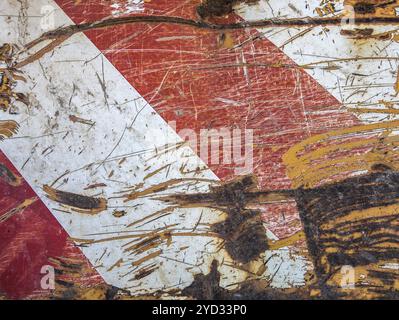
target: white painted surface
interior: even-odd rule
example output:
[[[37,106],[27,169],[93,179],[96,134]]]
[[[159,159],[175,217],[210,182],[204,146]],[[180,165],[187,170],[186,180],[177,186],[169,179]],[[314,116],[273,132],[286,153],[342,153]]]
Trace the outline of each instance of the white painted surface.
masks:
[[[299,65],[314,64],[316,69],[304,69],[338,100],[343,103],[343,108],[386,108],[385,102],[394,102],[395,108],[399,99],[393,87],[397,78],[399,55],[399,44],[393,41],[367,40],[354,40],[340,34],[341,29],[350,29],[350,27],[341,26],[316,27],[299,37],[293,38],[308,27],[294,28],[263,28],[258,30],[269,40],[277,46],[289,57]],[[237,12],[243,19],[248,21],[275,18],[318,17],[314,9],[320,5],[320,1],[265,0],[264,0],[260,0],[257,5],[241,5],[237,8]],[[385,119],[393,119],[398,116],[390,116],[375,114],[359,114],[359,118],[366,122],[375,122]],[[375,34],[394,29],[394,27],[384,26],[372,26]],[[343,8],[343,0],[335,2],[338,14]],[[337,70],[322,70],[328,66],[335,66]],[[365,28],[371,26],[357,26],[357,28]],[[325,105],[325,111],[329,111],[329,106]],[[336,61],[343,58],[349,58],[343,61]],[[373,56],[373,59],[366,59]]]

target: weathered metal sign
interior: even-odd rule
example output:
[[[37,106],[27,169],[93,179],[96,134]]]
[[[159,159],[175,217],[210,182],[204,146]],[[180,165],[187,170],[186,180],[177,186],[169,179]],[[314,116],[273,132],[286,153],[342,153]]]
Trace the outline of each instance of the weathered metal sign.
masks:
[[[191,1],[91,0],[3,0],[0,4],[0,138],[0,296],[5,299],[328,299],[397,298],[399,285],[398,203],[398,64],[397,1],[195,0]]]

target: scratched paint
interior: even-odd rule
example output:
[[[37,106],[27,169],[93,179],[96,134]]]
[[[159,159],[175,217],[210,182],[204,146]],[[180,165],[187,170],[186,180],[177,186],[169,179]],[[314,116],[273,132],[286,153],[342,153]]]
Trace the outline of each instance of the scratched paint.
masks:
[[[245,297],[265,299],[286,298],[397,298],[397,272],[394,266],[397,262],[395,193],[389,189],[396,184],[396,100],[398,81],[395,53],[396,31],[383,19],[396,16],[396,2],[386,5],[355,2],[293,3],[286,1],[196,1],[192,3],[119,1],[111,4],[98,1],[77,2],[61,1],[37,1],[36,5],[6,3],[4,7],[17,17],[18,32],[3,35],[7,42],[23,45],[39,36],[42,30],[29,17],[39,16],[37,9],[46,3],[56,7],[58,25],[100,20],[108,28],[89,25],[84,36],[81,32],[45,34],[40,40],[54,39],[52,43],[35,54],[29,51],[43,43],[34,42],[16,66],[28,79],[16,74],[2,80],[4,110],[14,111],[3,120],[2,149],[32,186],[38,197],[27,198],[2,213],[3,223],[18,217],[40,197],[107,284],[94,284],[87,290],[67,290],[64,282],[54,295],[80,299],[116,298],[126,293],[130,297],[163,297],[226,298]],[[241,178],[234,177],[234,167],[205,164],[173,130],[189,129],[198,132],[204,126],[218,128],[225,126],[255,129],[254,175]],[[284,27],[244,30],[233,10],[248,21],[291,17],[316,16],[327,19],[338,14],[328,26]],[[381,18],[383,24],[361,29],[339,24],[339,20],[349,14],[347,4],[354,5],[355,19]],[[134,12],[145,13],[147,24],[115,26],[106,16],[120,17]],[[342,287],[342,268],[348,265],[354,269],[358,290],[350,291]],[[3,181],[11,186],[18,186],[21,180],[6,165],[2,171]],[[236,23],[237,31],[209,31],[209,23]],[[160,22],[148,20],[150,14],[172,15],[192,19]],[[10,79],[15,79],[17,93],[11,92]],[[62,259],[51,258],[52,265],[62,266]],[[357,231],[360,225],[366,226],[367,234]],[[67,78],[63,72],[66,64],[69,71]],[[10,26],[16,21],[2,19]],[[30,92],[28,102],[22,92]],[[173,120],[172,128],[164,120]]]
[[[33,114],[28,114],[28,109],[21,109],[14,118],[20,125],[18,135],[4,143],[2,150],[9,156],[56,218],[80,247],[91,263],[107,283],[122,289],[127,289],[133,294],[149,294],[164,290],[182,288],[191,282],[195,273],[207,273],[212,258],[225,259],[223,252],[214,253],[221,242],[201,230],[189,233],[199,222],[208,224],[219,221],[222,216],[217,210],[199,209],[165,208],[160,202],[143,197],[145,188],[178,178],[180,183],[173,186],[173,192],[192,192],[208,189],[210,183],[219,181],[209,169],[195,170],[199,166],[204,165],[152,109],[149,101],[145,101],[117,72],[84,35],[77,35],[53,50],[50,58],[27,64],[24,68],[34,83],[21,84],[21,90],[29,90]],[[139,239],[156,235],[160,227],[170,228],[157,248],[131,255],[128,244]],[[107,207],[103,204],[100,211],[88,215],[71,202],[71,198],[89,199],[97,194],[108,199]],[[239,269],[227,261],[222,267],[223,273],[222,286],[237,283],[240,278],[247,276],[247,271]],[[141,190],[140,198],[129,196],[127,204],[120,195],[129,190]],[[42,32],[32,20],[29,26],[31,40]],[[57,11],[57,21],[60,25],[71,23],[62,11]],[[40,6],[50,2],[41,2],[36,6],[29,6],[29,12],[33,17]],[[123,215],[114,214],[114,209],[123,209],[128,213]],[[67,78],[60,77],[67,64],[69,72]],[[18,42],[12,38],[16,34],[7,34],[8,42]],[[189,237],[194,237],[191,246],[185,246]],[[298,273],[298,282],[302,283],[303,274]],[[147,276],[134,276],[134,270]],[[9,3],[4,5],[9,10],[14,7]],[[167,150],[175,145],[179,146],[172,151]],[[103,97],[98,102],[95,97]],[[259,277],[269,277],[266,273]],[[183,165],[186,171],[179,170]],[[86,77],[81,78],[82,71]]]
[[[145,174],[144,167],[156,167],[171,163],[171,169],[153,178],[150,183],[156,183],[160,177],[172,178],[180,174],[178,168],[190,158],[190,150],[186,147],[179,148],[171,158],[167,153],[162,161],[162,152],[157,152],[165,146],[179,143],[178,138],[152,110],[150,106],[118,75],[104,57],[99,57],[91,62],[84,71],[86,84],[81,80],[82,65],[99,54],[96,48],[82,35],[73,40],[74,46],[63,45],[71,51],[53,55],[51,60],[45,61],[27,66],[29,75],[36,78],[36,90],[31,93],[37,102],[33,105],[34,113],[24,125],[23,119],[27,114],[22,113],[14,118],[20,123],[19,134],[24,138],[10,141],[2,146],[3,151],[9,156],[71,236],[82,241],[88,239],[93,240],[128,234],[123,240],[104,241],[82,248],[85,254],[108,283],[124,289],[137,286],[134,281],[130,282],[130,273],[136,266],[131,264],[142,257],[130,257],[124,247],[140,229],[153,231],[166,224],[179,229],[189,228],[198,218],[201,210],[175,210],[174,215],[182,224],[169,217],[156,221],[154,226],[146,225],[129,230],[126,225],[162,208],[158,203],[141,203],[136,207],[119,203],[114,193],[142,181]],[[210,239],[205,237],[199,238],[192,247],[187,262],[176,262],[168,259],[168,252],[173,252],[185,243],[185,239],[179,236],[171,247],[165,246],[159,261],[165,266],[171,261],[170,269],[153,274],[140,281],[142,285],[138,292],[161,290],[163,286],[167,287],[187,283],[193,275],[184,271],[188,265],[196,268],[199,253]],[[50,199],[46,200],[45,191],[41,188],[47,184],[67,192],[78,193],[90,184],[105,181],[107,186],[91,192],[93,194],[100,192],[108,198],[116,198],[113,202],[108,204],[109,209],[96,215],[82,215],[62,207],[58,208]],[[93,127],[83,124],[69,121],[69,114],[83,115],[95,123]],[[121,218],[114,218],[111,207],[130,210],[130,214]],[[54,77],[62,72],[67,64],[69,72],[68,78]],[[90,105],[90,98],[104,96],[104,101]],[[104,85],[117,88],[114,95],[109,91],[103,93]],[[126,256],[119,268],[111,268],[122,256]],[[59,24],[71,22],[60,12]],[[83,61],[76,64],[64,62],[66,55],[69,59]],[[204,172],[203,176],[209,179],[216,179],[213,174]],[[117,163],[124,158],[127,158],[121,169]],[[31,9],[39,10],[43,2]],[[33,22],[31,29],[32,34],[37,25]],[[36,29],[36,36],[40,35],[41,29]],[[148,119],[155,119],[156,123],[151,124]],[[50,146],[52,152],[43,152]],[[188,253],[183,251],[179,255],[183,257]],[[74,83],[78,87],[74,93]],[[53,162],[53,170],[48,167]],[[108,144],[107,151],[102,147]],[[16,152],[23,149],[27,152]],[[66,158],[66,152],[71,154]],[[210,251],[213,245],[208,245]],[[185,279],[184,272],[189,278]],[[160,137],[166,138],[163,142]],[[144,121],[137,116],[143,117]]]
[[[397,163],[396,152],[397,131],[396,127],[397,65],[396,54],[397,50],[396,31],[395,27],[374,25],[369,29],[341,24],[333,27],[302,28],[286,31],[276,32],[271,29],[261,29],[262,34],[277,45],[342,103],[342,109],[355,113],[364,124],[313,136],[292,147],[282,158],[287,166],[287,172],[297,187],[308,188],[336,181],[344,181],[348,177],[356,177],[352,185],[361,189],[362,179],[382,174],[377,180],[389,184],[387,173],[396,170]],[[316,213],[318,207],[327,211],[328,203],[315,205],[323,197],[321,191],[318,199],[315,193],[309,197],[302,195],[298,203],[300,209],[308,239],[308,247],[312,248],[314,256],[322,255],[314,260],[316,269],[325,268],[318,276],[321,280],[322,295],[335,298],[348,295],[355,298],[397,297],[397,285],[398,271],[384,269],[384,265],[396,263],[398,257],[395,244],[388,241],[398,238],[396,232],[384,226],[384,218],[395,220],[396,204],[372,204],[372,197],[384,199],[386,191],[366,190],[371,203],[364,203],[365,207],[355,208],[356,197],[353,193],[348,216],[342,218],[336,210],[337,219],[328,221],[320,218],[321,212]],[[255,7],[241,6],[238,11],[245,20],[262,19],[279,16],[284,9],[293,17],[311,15],[316,11],[317,4],[305,6],[303,2],[289,4],[289,1],[262,1]],[[348,5],[354,6],[355,17],[372,15],[385,17],[396,16],[397,2],[390,3],[386,6],[378,6],[361,7],[358,1],[334,2],[334,11],[328,14],[348,15]],[[351,264],[355,270],[357,289],[352,292],[341,288],[342,276],[337,265]],[[366,240],[382,233],[389,238],[377,237],[379,251],[382,255],[385,250],[392,252],[381,258],[375,253],[370,255],[373,259],[360,261],[363,252],[374,245]],[[346,254],[359,254],[359,262],[354,259],[340,259]],[[345,238],[342,227],[347,231],[353,229],[353,237]],[[350,243],[333,244],[334,240],[347,239]],[[327,225],[317,231],[316,225],[323,220]],[[328,239],[325,253],[321,248],[325,245],[321,239]],[[328,189],[330,193],[329,198],[334,196],[334,189]],[[328,113],[330,107],[326,104],[324,112]],[[364,231],[360,232],[356,229],[359,224]],[[333,235],[328,233],[338,231]]]
[[[306,28],[296,28],[289,30],[281,30],[265,29],[261,30],[262,34],[279,47],[292,59],[299,65],[316,67],[304,69],[342,104],[342,110],[353,112],[364,122],[377,122],[387,119],[396,119],[395,108],[389,106],[397,104],[396,93],[394,88],[397,78],[398,63],[396,55],[398,48],[398,43],[390,38],[380,40],[375,38],[369,39],[354,39],[341,34],[343,30],[356,28],[357,27],[345,26]],[[246,20],[262,19],[287,14],[291,17],[314,16],[314,11],[317,6],[317,2],[306,4],[306,2],[290,3],[286,1],[261,1],[257,6],[243,6],[237,9],[238,14]],[[395,27],[375,25],[372,30],[375,34],[395,30]],[[338,13],[342,14],[344,2],[338,0],[335,6]],[[396,15],[393,4],[390,10],[384,8],[385,15]],[[331,112],[327,104],[322,112],[326,113]],[[328,68],[319,68],[327,65]]]

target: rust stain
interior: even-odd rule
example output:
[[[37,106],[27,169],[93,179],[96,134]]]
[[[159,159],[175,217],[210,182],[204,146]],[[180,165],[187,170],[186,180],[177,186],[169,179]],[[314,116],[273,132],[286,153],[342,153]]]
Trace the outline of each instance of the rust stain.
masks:
[[[387,170],[347,179],[339,183],[327,185],[314,189],[299,189],[296,199],[305,231],[308,247],[312,256],[322,295],[325,298],[340,298],[344,297],[373,299],[393,297],[398,295],[397,281],[399,274],[396,270],[393,276],[388,279],[383,278],[384,273],[383,265],[398,261],[399,243],[398,223],[399,213],[398,172],[391,170]],[[352,266],[355,274],[359,277],[355,282],[356,290],[345,290],[338,280],[342,278],[341,268],[346,265]]]
[[[375,164],[384,163],[393,168],[398,169],[398,155],[395,150],[399,142],[397,136],[390,136],[390,132],[399,126],[399,121],[395,120],[371,124],[360,125],[312,136],[293,146],[283,156],[283,163],[286,165],[287,175],[292,179],[294,188],[299,187],[309,188],[315,186],[332,177],[344,179],[348,174],[370,169]]]
[[[49,263],[54,266],[56,278],[55,279],[55,289],[47,293],[40,294],[37,298],[41,299],[45,298],[67,300],[106,300],[129,299],[133,299],[127,291],[105,284],[95,284],[97,283],[89,284],[81,283],[78,281],[83,275],[87,275],[91,273],[91,270],[88,265],[79,260],[62,257],[58,257],[54,258],[49,258]]]
[[[43,189],[46,193],[48,198],[70,208],[74,211],[80,213],[93,215],[105,211],[107,208],[107,200],[104,198],[99,198],[91,197],[73,193],[63,191],[55,189],[47,185],[44,185]]]
[[[287,172],[297,190],[295,196],[305,233],[308,247],[315,266],[315,270],[319,283],[320,295],[325,298],[359,298],[363,299],[394,298],[398,296],[397,280],[399,276],[398,271],[391,271],[389,279],[382,265],[399,262],[397,258],[399,250],[398,243],[397,221],[399,216],[399,195],[397,191],[398,175],[397,136],[391,134],[399,125],[398,121],[387,121],[374,124],[367,124],[328,132],[308,138],[290,148],[283,157]],[[355,290],[349,290],[342,287],[341,282],[343,275],[340,268],[346,265],[353,266],[356,275]],[[389,113],[392,106],[388,105],[385,111]]]
[[[266,236],[266,232],[261,217],[260,211],[248,208],[252,204],[259,204],[266,201],[283,201],[287,199],[287,195],[282,192],[264,192],[258,193],[256,179],[254,176],[245,176],[212,188],[209,193],[197,194],[186,194],[161,197],[159,199],[169,203],[173,203],[179,207],[208,207],[221,210],[226,213],[226,218],[222,221],[211,226],[210,230],[224,240],[224,247],[231,258],[239,264],[247,264],[257,260],[269,247],[269,242]]]
[[[383,278],[388,274],[381,266],[394,262],[398,263],[399,237],[397,229],[399,213],[399,172],[384,164],[376,163],[370,167],[370,173],[318,185],[322,178],[318,181],[311,180],[306,189],[299,183],[296,189],[277,191],[262,191],[255,188],[254,179],[249,176],[233,182],[217,187],[207,194],[180,195],[164,197],[166,201],[188,206],[193,205],[217,208],[227,213],[227,217],[223,222],[212,225],[210,229],[224,240],[224,248],[233,260],[244,265],[256,260],[267,249],[276,249],[305,240],[311,257],[314,263],[317,282],[313,287],[312,295],[324,298],[378,298],[397,297],[397,281],[399,274],[392,270],[388,279]],[[300,231],[287,238],[274,242],[267,239],[257,211],[249,209],[253,204],[261,204],[265,195],[278,195],[280,191],[285,198],[290,198],[296,201],[299,210],[304,231]],[[347,290],[341,286],[339,281],[342,277],[341,266],[352,265],[356,274],[361,275],[355,285],[359,290]],[[303,141],[292,148],[296,152],[314,152],[320,149],[306,150],[307,142],[322,137],[335,137],[338,132],[332,132]],[[199,287],[206,277],[201,274],[199,284],[193,283],[187,290],[186,294],[193,294],[189,288],[201,292]],[[369,133],[369,129],[376,129],[375,124],[355,127],[359,131]],[[340,135],[340,142],[348,143]],[[384,123],[388,128],[394,123]],[[286,153],[292,157],[292,149]],[[353,133],[353,128],[344,130]],[[299,175],[300,180],[302,184],[304,177]],[[249,225],[252,231],[246,230]]]
[[[135,275],[131,280],[139,280],[144,278],[148,276],[157,270],[159,267],[154,264],[151,264],[151,265],[141,268],[137,271]]]
[[[165,240],[170,244],[171,240],[171,235],[172,234],[163,232],[161,233],[155,233],[154,235],[150,235],[145,239],[133,245],[127,247],[124,251],[127,252],[131,252],[131,254],[141,254],[162,244]]]
[[[26,199],[20,204],[8,211],[0,216],[0,223],[3,223],[15,215],[21,213],[25,209],[38,200],[37,196],[32,198]]]
[[[120,218],[128,214],[127,213],[125,210],[114,210],[113,212],[113,216],[117,218]]]
[[[21,102],[28,106],[29,102],[27,96],[21,93],[14,92],[13,88],[18,81],[27,81],[23,76],[19,75],[20,72],[17,67],[13,66],[13,56],[15,52],[15,48],[13,45],[6,43],[0,47],[0,62],[4,63],[7,67],[0,69],[0,109],[3,111],[9,111],[11,107],[13,100]]]
[[[84,190],[88,190],[93,189],[105,187],[108,186],[104,183],[95,183],[97,184],[92,184],[84,188]]]
[[[390,0],[345,0],[344,5],[352,6],[356,15],[366,17],[391,17],[396,16],[396,11],[395,9],[399,7],[399,1],[395,0],[392,1]]]
[[[253,4],[259,1],[257,0],[203,0],[197,8],[197,13],[202,19],[225,16],[233,12],[233,7],[238,4],[241,3]]]
[[[228,290],[220,286],[220,280],[221,276],[218,270],[218,263],[215,259],[212,263],[210,272],[207,274],[201,274],[195,275],[193,283],[189,286],[182,290],[182,295],[192,297],[201,300],[278,300],[293,300],[310,299],[312,287],[287,289],[284,290],[270,287],[270,285],[267,281],[261,280],[247,280],[240,283],[238,288],[233,290]]]
[[[133,262],[132,261],[132,266],[136,266],[140,265],[145,262],[158,256],[162,253],[162,250],[158,250],[154,252],[149,254],[142,258]]]
[[[12,120],[0,120],[0,141],[6,138],[10,138],[11,137],[18,132],[19,125],[18,124],[18,123]]]
[[[69,118],[69,120],[75,123],[79,123],[84,124],[91,126],[95,125],[95,123],[93,121],[84,119],[76,116],[74,115],[70,115]]]
[[[140,191],[136,191],[143,186],[141,185],[133,187],[131,192],[127,191],[125,196],[122,196],[125,198],[124,202],[135,200],[139,198],[151,195],[155,195],[160,192],[161,192],[178,185],[183,182],[189,181],[194,182],[218,182],[214,180],[195,178],[179,178],[177,179],[173,179],[163,182]]]

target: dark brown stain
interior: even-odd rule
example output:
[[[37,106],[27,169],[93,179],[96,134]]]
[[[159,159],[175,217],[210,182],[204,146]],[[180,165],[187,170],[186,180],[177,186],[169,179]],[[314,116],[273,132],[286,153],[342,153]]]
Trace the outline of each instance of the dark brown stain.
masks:
[[[259,211],[253,210],[246,210],[233,208],[229,208],[227,212],[228,216],[226,220],[214,225],[211,227],[212,231],[219,234],[225,241],[225,248],[231,257],[236,261],[242,263],[247,263],[256,259],[268,249],[268,241],[266,235],[266,231],[263,225]]]
[[[42,188],[47,194],[50,199],[66,206],[71,207],[71,209],[77,212],[88,214],[96,214],[101,212],[107,209],[107,200],[104,198],[99,198],[87,196],[82,195],[63,191],[55,189],[47,185]]]
[[[399,204],[399,173],[389,169],[383,165],[375,166],[378,171],[365,175],[347,179],[341,182],[312,189],[298,189],[295,196],[306,236],[308,247],[313,260],[323,297],[328,298],[341,298],[346,294],[331,280],[336,273],[340,271],[342,266],[349,265],[360,270],[365,270],[370,278],[379,283],[386,281],[375,268],[389,261],[399,261],[399,212],[394,208],[388,211],[389,206]],[[395,271],[394,275],[389,276],[390,281],[389,285],[375,287],[362,285],[372,297],[388,297],[398,290],[399,272]]]
[[[125,296],[130,298],[130,294],[126,291],[116,287],[109,285],[104,284],[91,287],[76,286],[73,282],[55,279],[56,288],[55,292],[48,299],[55,300],[116,300],[120,299]]]
[[[104,183],[95,183],[97,184],[92,184],[84,188],[84,190],[88,190],[98,188],[106,187],[107,185]]]
[[[356,14],[370,14],[375,13],[375,4],[364,2],[358,2],[360,3],[356,3],[353,8]]]
[[[210,192],[201,194],[193,194],[189,195],[185,194],[166,197],[160,197],[162,201],[173,203],[182,207],[191,207],[200,206],[216,208],[226,213],[227,217],[224,221],[215,224],[211,226],[211,231],[219,235],[225,242],[225,248],[228,253],[236,262],[244,264],[255,260],[268,249],[268,243],[265,230],[261,218],[260,211],[245,208],[253,195],[251,192],[256,186],[256,181],[254,176],[245,176],[216,187],[211,187]]]
[[[354,8],[354,13],[363,15],[372,14],[376,13],[376,9],[379,8],[384,8],[392,5],[396,3],[397,2],[396,0],[392,1],[381,1],[383,2],[376,0],[378,1],[360,1],[354,4],[353,8]]]
[[[254,204],[254,205],[270,201],[283,201],[294,197],[296,191],[291,189],[285,190],[274,190],[270,191],[259,190],[257,187],[257,181],[255,175],[248,175],[239,177],[231,181],[226,182],[216,187],[210,186],[210,192],[193,194],[175,194],[175,195],[159,197],[158,199],[168,203],[171,203],[179,205],[183,207],[194,206],[214,207],[223,209],[231,207],[238,208],[248,208],[249,205]]]
[[[132,296],[130,292],[127,290],[103,283],[99,284],[87,284],[79,283],[76,279],[89,272],[88,265],[81,263],[72,263],[64,261],[62,257],[50,258],[51,265],[54,265],[55,275],[55,289],[36,296],[35,299],[66,300],[132,300],[155,299],[159,299],[166,293],[163,291],[158,291],[150,295]],[[154,264],[136,271],[136,276],[138,279],[143,278],[155,271]],[[173,289],[168,292],[170,294],[177,294],[179,290]],[[2,298],[0,292],[0,299]]]
[[[131,254],[138,255],[143,253],[154,248],[156,248],[161,245],[164,241],[165,239],[165,235],[162,233],[153,233],[155,234],[148,237],[148,238],[138,242],[128,247],[123,251],[127,252],[131,252]],[[167,238],[169,236],[167,235],[166,235]]]
[[[254,3],[259,1],[257,0],[204,0],[197,8],[197,12],[199,16],[203,19],[213,17],[220,17],[229,14],[233,12],[233,6],[240,3]]]
[[[382,273],[380,267],[386,263],[399,262],[399,172],[393,170],[385,164],[375,164],[369,173],[311,189],[302,188],[287,190],[265,191],[254,189],[255,180],[249,177],[211,189],[210,194],[178,195],[167,199],[183,206],[195,205],[218,208],[229,214],[226,220],[211,227],[213,231],[217,232],[226,240],[225,248],[234,260],[244,263],[254,259],[267,249],[267,239],[258,212],[247,208],[253,204],[261,204],[266,199],[292,198],[296,201],[302,222],[310,255],[314,264],[321,297],[329,299],[344,298],[348,296],[364,298],[389,298],[398,294],[399,286],[399,273],[396,269],[392,274]],[[342,267],[347,265],[352,266],[357,274],[367,274],[367,281],[357,283],[356,289],[350,292],[343,290],[338,279]]]
[[[136,272],[135,271],[135,276],[132,278],[135,280],[139,280],[144,278],[148,276],[158,269],[159,267],[154,264],[151,264],[151,265],[144,267],[140,269]]]
[[[374,30],[370,28],[360,29],[355,28],[354,30],[348,30],[342,29],[340,32],[341,35],[346,36],[352,38],[359,39],[364,38],[368,38],[373,35]]]
[[[21,93],[14,92],[13,90],[17,83],[17,81],[26,81],[26,79],[22,76],[20,71],[12,67],[13,56],[15,52],[15,46],[7,43],[0,46],[0,61],[7,66],[4,68],[0,68],[0,110],[5,111],[9,111],[13,101],[19,101],[27,105],[29,102],[27,96]]]
[[[219,234],[225,241],[225,248],[231,257],[236,261],[240,263],[247,263],[256,259],[268,249],[268,242],[265,229],[262,222],[260,212],[257,210],[246,209],[245,193],[247,191],[253,188],[255,184],[253,177],[248,176],[243,178],[226,184],[221,187],[212,188],[212,191],[218,204],[224,206],[224,210],[227,214],[227,218],[223,221],[212,226],[211,230]]]
[[[218,263],[215,259],[211,265],[211,271],[207,274],[198,274],[194,276],[194,280],[192,284],[181,291],[182,295],[191,297],[200,300],[286,300],[288,299],[293,300],[306,299],[310,297],[309,288],[304,290],[298,289],[281,290],[279,289],[269,287],[265,281],[256,280],[246,281],[240,284],[238,288],[233,290],[228,290],[220,286],[220,274],[218,271]]]
[[[128,214],[127,213],[125,210],[114,210],[113,212],[113,216],[117,218],[120,218]]]
[[[11,84],[9,78],[4,74],[2,74],[0,80],[0,109],[7,112],[11,104],[11,95],[12,97],[11,88]]]
[[[104,283],[98,284],[87,284],[77,281],[80,277],[84,277],[92,272],[90,265],[82,262],[82,261],[69,258],[59,257],[53,258],[53,257],[48,260],[54,268],[55,274],[55,289],[47,293],[43,293],[44,296],[40,296],[40,299],[46,298],[52,300],[115,300],[130,296],[129,292],[119,288]]]

